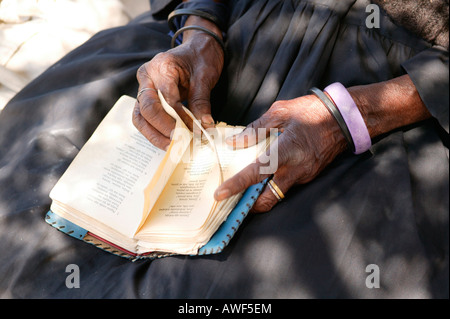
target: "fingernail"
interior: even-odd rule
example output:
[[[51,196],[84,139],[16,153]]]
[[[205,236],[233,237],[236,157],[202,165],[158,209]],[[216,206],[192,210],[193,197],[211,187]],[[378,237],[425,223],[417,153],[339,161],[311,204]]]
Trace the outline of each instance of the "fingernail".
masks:
[[[220,200],[219,201],[227,198],[230,197],[231,193],[230,190],[225,188],[226,189],[219,189],[216,191],[214,197],[215,195],[216,200]]]
[[[214,121],[211,115],[207,114],[208,115],[203,115],[201,119],[202,124],[211,125],[215,124],[214,123]]]

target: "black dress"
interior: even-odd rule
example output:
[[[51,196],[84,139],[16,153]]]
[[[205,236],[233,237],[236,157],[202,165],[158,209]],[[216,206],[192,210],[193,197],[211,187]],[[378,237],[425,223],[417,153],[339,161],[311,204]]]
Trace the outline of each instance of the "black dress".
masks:
[[[428,43],[396,24],[381,10],[380,28],[368,29],[366,24],[368,0],[321,0],[267,1],[232,1],[226,40],[227,51],[224,72],[212,96],[213,118],[235,124],[246,124],[262,115],[274,101],[304,95],[312,85],[322,88],[336,80],[348,86],[384,81],[408,73],[414,82],[433,119],[398,129],[374,140],[370,151],[358,156],[344,152],[311,183],[290,189],[284,201],[276,205],[270,213],[249,216],[230,244],[221,254],[201,257],[170,257],[157,260],[132,262],[109,254],[54,230],[43,221],[50,204],[48,193],[109,109],[122,94],[136,96],[138,85],[135,74],[138,67],[170,46],[167,23],[162,17],[175,6],[171,1],[158,1],[151,5],[153,11],[122,27],[103,31],[63,58],[25,88],[8,104],[0,115],[0,297],[7,298],[188,298],[440,298],[449,296],[449,237],[448,76],[448,49]],[[80,289],[68,289],[65,284],[67,264],[78,264],[81,276]],[[367,288],[366,281],[370,273],[370,264],[378,267],[381,288]]]

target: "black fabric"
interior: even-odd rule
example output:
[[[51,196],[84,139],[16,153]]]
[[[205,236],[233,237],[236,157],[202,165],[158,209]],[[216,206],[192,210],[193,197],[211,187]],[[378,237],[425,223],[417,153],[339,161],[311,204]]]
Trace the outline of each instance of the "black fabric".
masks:
[[[227,29],[228,19],[228,5],[224,3],[217,2],[217,3],[206,0],[191,0],[193,1],[183,2],[176,7],[173,13],[179,13],[184,12],[184,14],[194,11],[198,11],[208,14],[204,17],[217,25],[219,29],[223,31]],[[173,19],[169,19],[169,27],[174,31],[184,25],[188,15],[183,16],[177,16]],[[171,26],[172,21],[174,25]]]
[[[396,25],[385,15],[381,16],[380,29],[367,29],[365,24],[367,0],[267,1],[230,1],[230,19],[227,34],[227,59],[222,78],[212,94],[214,118],[236,124],[246,124],[263,114],[274,101],[302,96],[313,86],[321,88],[337,80],[347,86],[378,82],[409,73],[434,118],[390,133],[376,139],[371,151],[357,156],[347,153],[342,154],[313,182],[290,189],[284,200],[269,213],[249,216],[230,244],[221,254],[201,257],[170,257],[158,260],[132,262],[112,255],[57,231],[43,221],[50,204],[48,193],[111,106],[124,93],[135,97],[138,85],[135,74],[139,66],[170,46],[167,22],[143,18],[126,26],[101,32],[58,62],[16,96],[0,115],[0,296],[4,298],[253,298],[448,298],[448,211],[448,85],[448,51],[435,47]],[[81,278],[79,289],[68,289],[65,284],[68,264],[79,265]],[[381,288],[368,289],[366,266],[376,264],[380,269]],[[165,2],[162,9],[172,4]]]
[[[437,118],[441,126],[449,133],[449,114],[448,110],[449,100],[449,62],[448,51],[441,47],[435,46],[421,52],[402,64],[402,65],[411,78],[413,82],[418,89],[420,95],[432,115]]]
[[[175,9],[177,5],[182,2],[179,0],[150,0],[151,13],[153,17],[157,20],[164,20],[168,18],[169,13]]]

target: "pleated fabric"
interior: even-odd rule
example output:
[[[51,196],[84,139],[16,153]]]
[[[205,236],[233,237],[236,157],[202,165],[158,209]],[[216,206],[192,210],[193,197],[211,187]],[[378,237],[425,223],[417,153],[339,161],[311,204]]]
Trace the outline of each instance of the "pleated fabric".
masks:
[[[219,255],[196,257],[181,256],[132,263],[62,234],[46,224],[43,219],[50,205],[49,192],[109,109],[122,94],[135,96],[138,86],[135,75],[138,67],[158,53],[170,49],[170,39],[166,22],[148,14],[125,26],[101,32],[59,61],[17,95],[0,115],[0,296],[6,298],[325,298],[448,298],[448,92],[441,88],[448,80],[448,50],[432,46],[394,23],[382,12],[379,29],[368,29],[365,24],[367,0],[253,1],[230,1],[230,19],[226,39],[226,64],[221,78],[212,95],[214,119],[244,125],[258,118],[277,100],[294,98],[306,94],[311,86],[323,87],[337,80],[347,86],[385,81],[408,71],[434,118],[390,133],[376,139],[371,150],[358,156],[343,152],[315,181],[291,188],[284,200],[269,213],[249,216],[228,247]],[[79,289],[68,289],[65,284],[67,264],[80,266],[81,280]],[[379,270],[380,288],[367,288],[367,279],[374,264]]]

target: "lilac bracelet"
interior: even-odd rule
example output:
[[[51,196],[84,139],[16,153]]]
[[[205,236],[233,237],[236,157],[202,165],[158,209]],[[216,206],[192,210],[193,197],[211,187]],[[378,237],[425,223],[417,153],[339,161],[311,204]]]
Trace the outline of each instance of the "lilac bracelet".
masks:
[[[366,125],[353,99],[345,87],[341,83],[337,82],[326,87],[324,91],[328,93],[334,103],[339,110],[349,130],[353,140],[355,148],[354,154],[360,154],[365,152],[371,148],[371,139]]]

